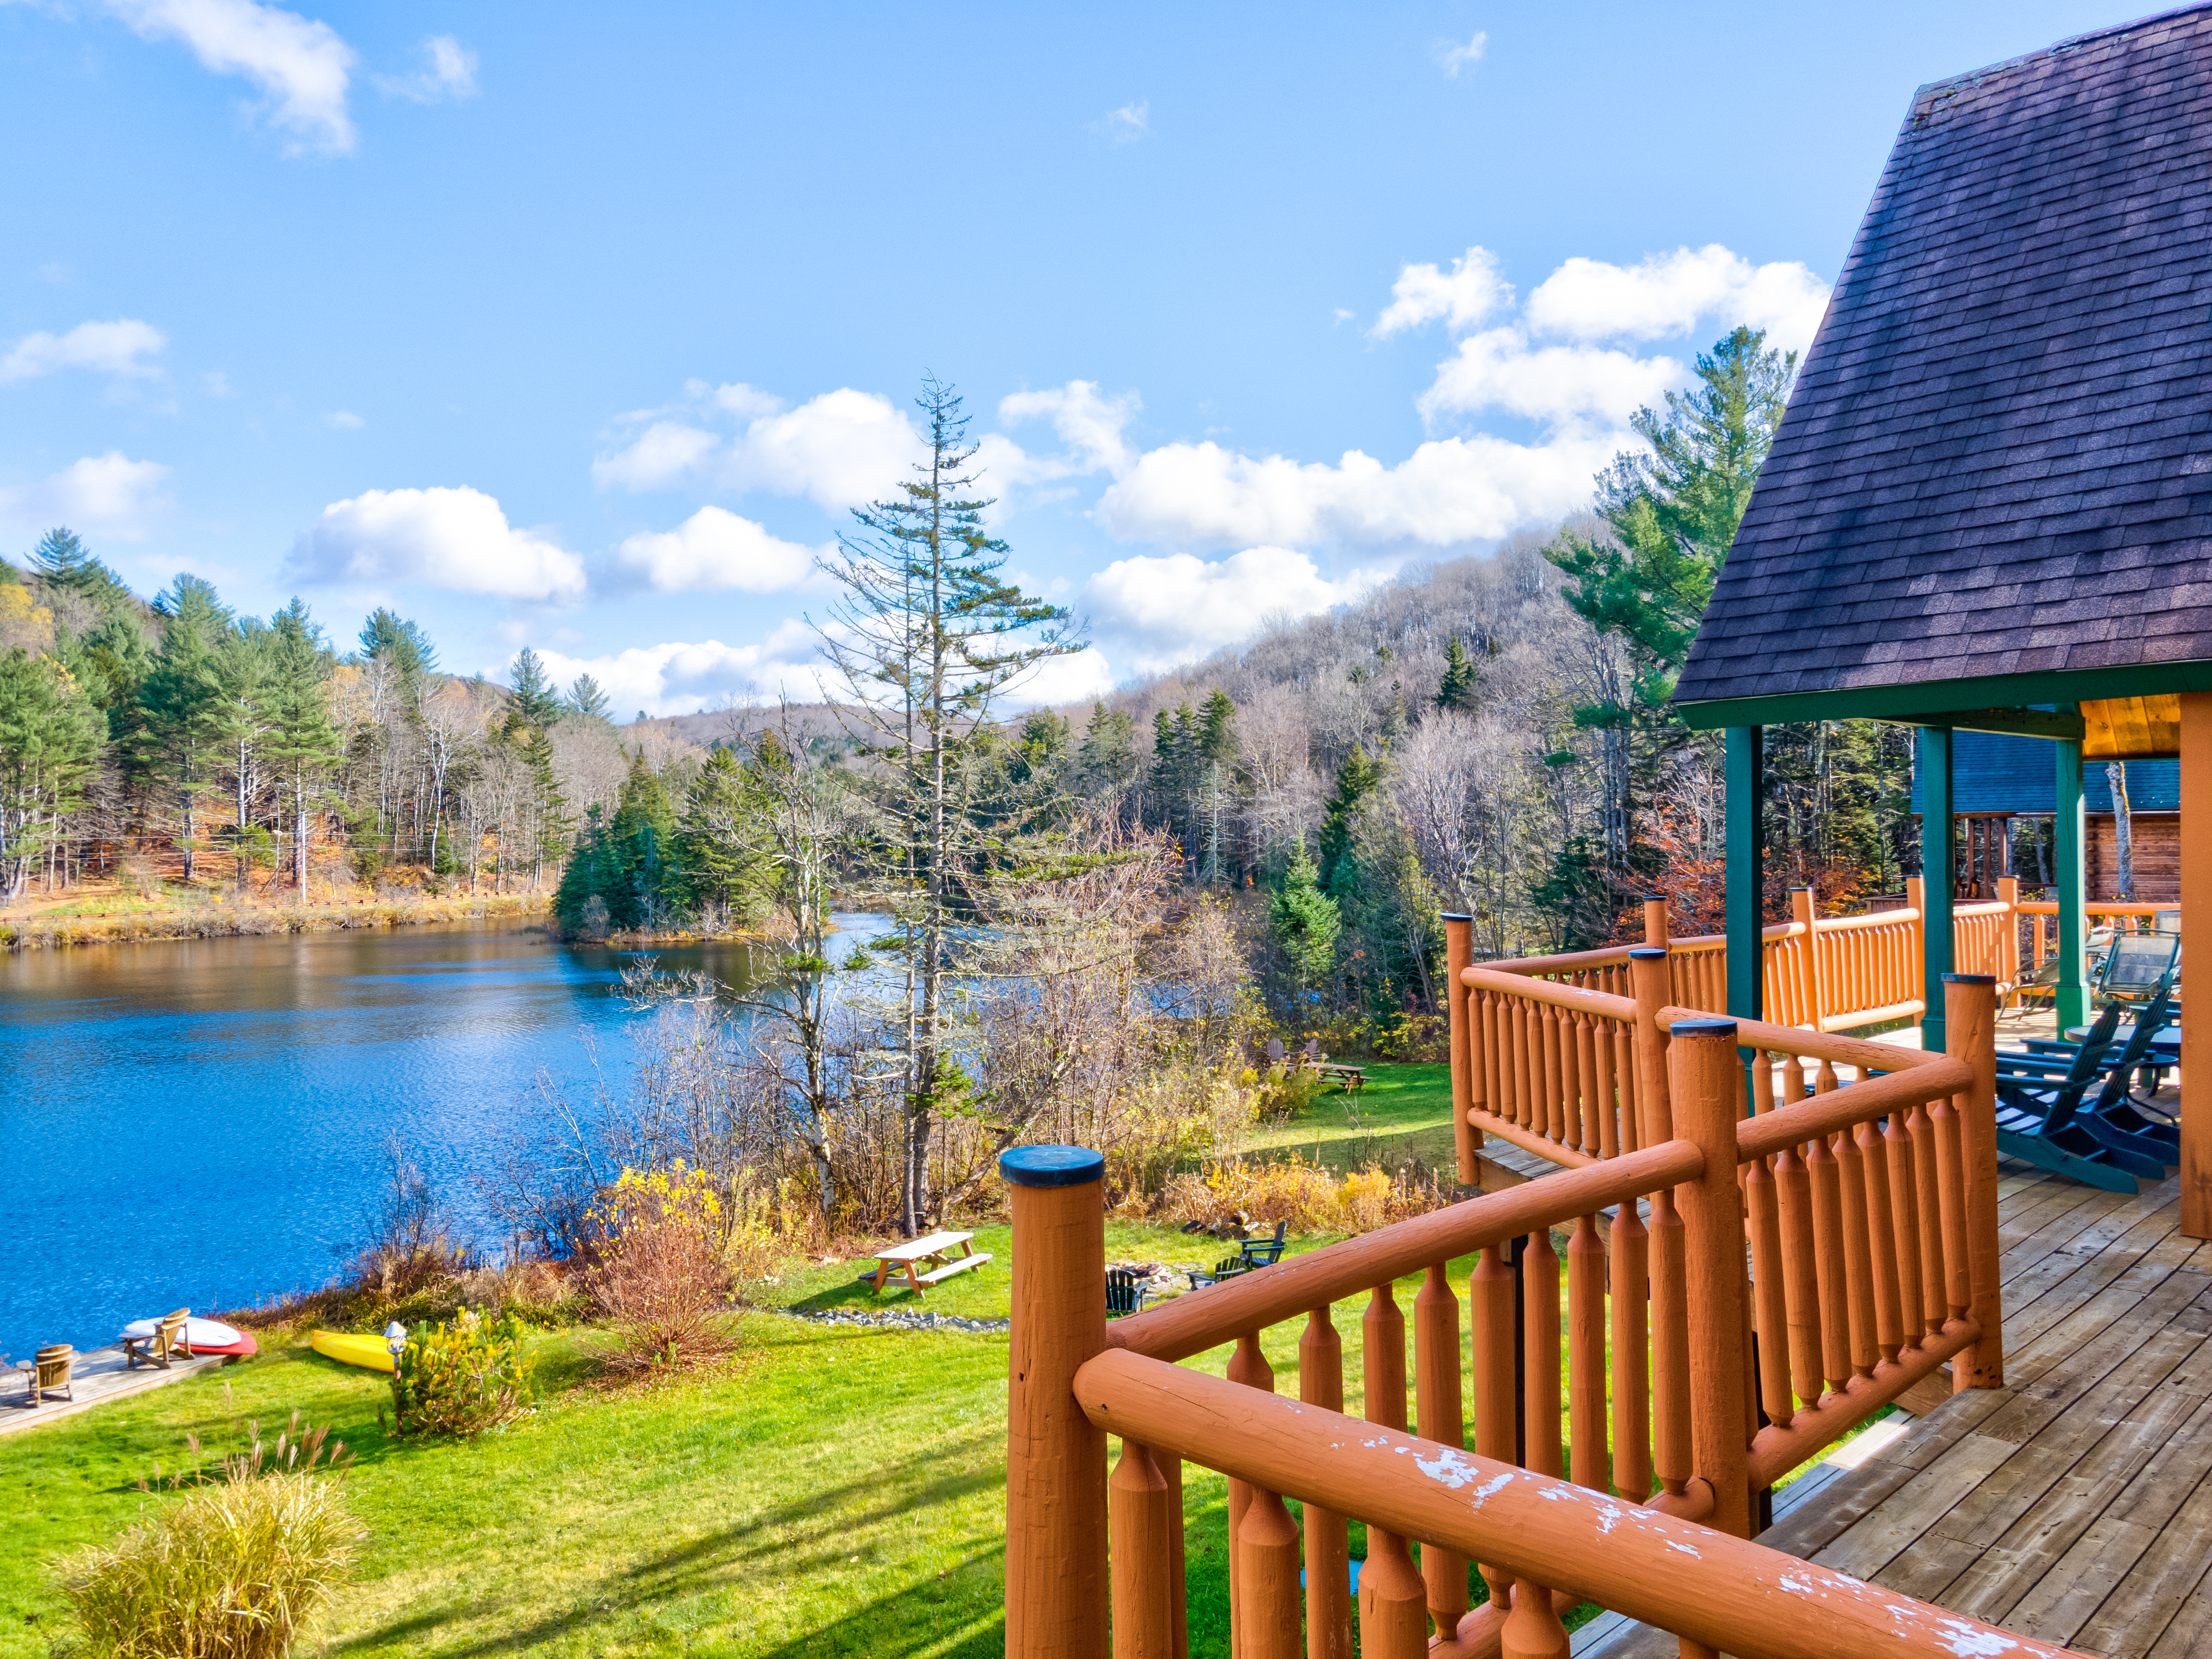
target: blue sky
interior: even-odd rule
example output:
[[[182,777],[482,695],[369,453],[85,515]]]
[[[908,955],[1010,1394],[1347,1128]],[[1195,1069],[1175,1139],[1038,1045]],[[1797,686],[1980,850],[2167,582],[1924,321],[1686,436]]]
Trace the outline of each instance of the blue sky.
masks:
[[[965,9],[254,4],[254,0],[0,0],[0,136],[9,186],[0,243],[0,550],[19,558],[47,525],[66,521],[144,593],[190,569],[262,613],[300,592],[343,640],[378,603],[422,620],[452,670],[498,673],[524,642],[608,683],[622,711],[678,712],[813,685],[808,615],[826,609],[809,556],[902,473],[917,381],[932,371],[965,393],[1016,571],[1086,616],[1094,647],[1036,692],[1066,697],[1229,643],[1271,615],[1324,608],[1405,564],[1480,550],[1577,507],[1634,408],[1682,379],[1692,353],[1742,319],[1793,345],[1808,339],[1914,87],[2133,15],[2079,3],[1536,4]]]

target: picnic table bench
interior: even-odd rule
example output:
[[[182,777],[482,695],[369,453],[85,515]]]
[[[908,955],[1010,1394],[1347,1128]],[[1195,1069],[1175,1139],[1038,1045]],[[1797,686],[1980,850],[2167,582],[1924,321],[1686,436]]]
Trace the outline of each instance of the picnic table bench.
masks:
[[[895,1273],[902,1268],[906,1283],[918,1297],[926,1287],[992,1261],[992,1255],[972,1250],[972,1231],[939,1231],[914,1240],[886,1247],[874,1253],[877,1267],[872,1273],[861,1275],[872,1280],[872,1290],[878,1294]],[[937,1263],[927,1272],[919,1271],[925,1264]],[[959,1255],[951,1254],[957,1246]]]
[[[1321,1062],[1316,1067],[1323,1082],[1334,1081],[1348,1092],[1357,1091],[1364,1087],[1365,1081],[1364,1068],[1358,1066],[1331,1062]]]

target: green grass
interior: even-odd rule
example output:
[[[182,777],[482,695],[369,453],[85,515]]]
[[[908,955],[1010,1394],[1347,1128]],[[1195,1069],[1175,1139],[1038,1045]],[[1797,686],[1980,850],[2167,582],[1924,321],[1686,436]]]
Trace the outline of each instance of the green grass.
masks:
[[[1419,1158],[1431,1167],[1449,1170],[1454,1167],[1454,1139],[1450,1120],[1449,1073],[1447,1065],[1377,1063],[1366,1066],[1368,1083],[1351,1094],[1331,1085],[1297,1118],[1281,1124],[1263,1125],[1249,1135],[1242,1149],[1246,1155],[1298,1153],[1343,1174],[1376,1162],[1392,1169],[1410,1158]]]

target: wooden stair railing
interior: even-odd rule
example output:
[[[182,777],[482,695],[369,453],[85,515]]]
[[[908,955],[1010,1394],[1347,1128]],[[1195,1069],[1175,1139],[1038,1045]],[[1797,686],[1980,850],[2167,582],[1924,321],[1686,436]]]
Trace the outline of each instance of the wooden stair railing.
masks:
[[[1008,1510],[1007,1653],[1104,1656],[1124,1659],[1182,1659],[1182,1463],[1188,1458],[1229,1476],[1232,1649],[1237,1659],[1349,1656],[1355,1616],[1364,1659],[1565,1655],[1559,1612],[1586,1598],[1683,1634],[1686,1654],[1922,1654],[2040,1648],[1903,1598],[1868,1591],[1839,1625],[1831,1605],[1850,1582],[1751,1545],[1755,1493],[1951,1358],[1957,1389],[2000,1381],[1994,1227],[1993,983],[1964,975],[1945,988],[1956,1055],[1923,1054],[1668,1007],[1665,950],[1631,958],[1641,997],[1628,1069],[1634,1105],[1615,1130],[1633,1143],[1541,1178],[1297,1256],[1106,1327],[1097,1155],[1059,1148],[1007,1153],[1016,1232]],[[1334,1304],[1358,1301],[1365,1420],[1344,1417],[1344,1349]],[[1299,1318],[1297,1401],[1278,1401],[1261,1333]],[[1446,1264],[1471,1254],[1469,1374],[1462,1376],[1461,1303]],[[1369,1524],[1357,1613],[1345,1587],[1348,1521]],[[1230,1341],[1237,1345],[1223,1382],[1174,1364]],[[1410,1401],[1405,1315],[1393,1287],[1417,1273]],[[1840,1085],[1833,1069],[1880,1060],[1896,1070]],[[1122,1435],[1109,1516],[1105,1429]],[[1468,1610],[1468,1560],[1489,1594]]]

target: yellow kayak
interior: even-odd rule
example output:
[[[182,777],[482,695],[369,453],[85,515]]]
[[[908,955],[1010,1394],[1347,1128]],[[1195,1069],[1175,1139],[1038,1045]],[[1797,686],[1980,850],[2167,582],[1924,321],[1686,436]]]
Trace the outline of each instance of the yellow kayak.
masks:
[[[316,1352],[345,1364],[388,1372],[395,1370],[393,1358],[382,1336],[342,1334],[318,1329],[311,1334],[311,1345]]]

